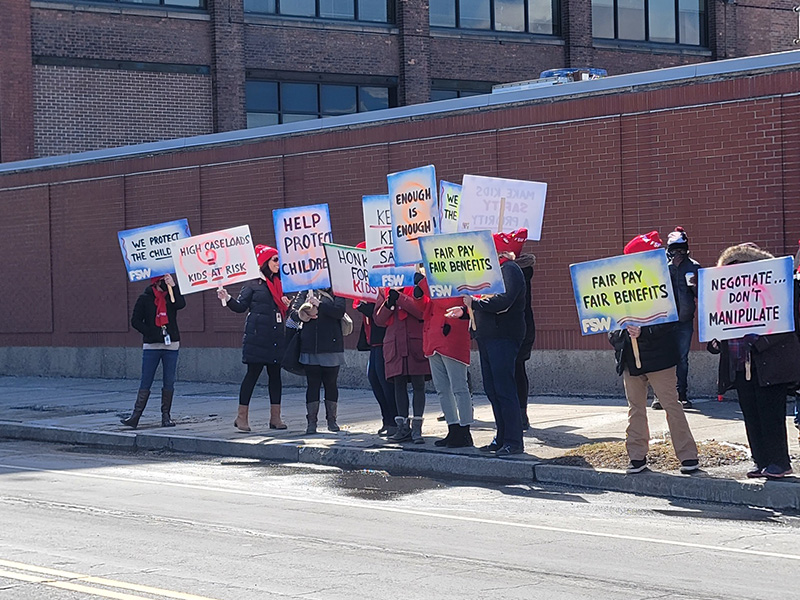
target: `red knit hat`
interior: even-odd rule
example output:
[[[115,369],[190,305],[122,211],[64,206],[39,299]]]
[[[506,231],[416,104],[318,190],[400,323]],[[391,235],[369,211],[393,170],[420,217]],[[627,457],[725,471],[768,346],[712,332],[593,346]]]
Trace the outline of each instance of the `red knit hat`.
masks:
[[[255,245],[255,252],[259,268],[261,268],[265,262],[278,254],[278,250],[270,246],[262,245]]]
[[[654,230],[648,233],[637,236],[630,241],[624,248],[624,254],[631,254],[661,248],[663,243],[657,231]]]
[[[525,227],[509,233],[497,233],[493,234],[494,243],[498,254],[504,252],[513,252],[516,258],[520,255],[523,245],[527,239],[528,231]]]
[[[357,244],[356,248],[361,249],[366,249],[366,243],[367,242],[363,241],[358,244]]]

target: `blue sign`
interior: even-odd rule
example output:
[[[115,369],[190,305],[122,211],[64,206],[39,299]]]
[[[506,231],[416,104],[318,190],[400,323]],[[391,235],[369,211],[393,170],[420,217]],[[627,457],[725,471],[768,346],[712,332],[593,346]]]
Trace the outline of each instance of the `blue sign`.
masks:
[[[187,218],[179,220],[118,232],[118,239],[130,282],[145,280],[175,272],[171,252],[170,243],[177,240],[191,237]]]

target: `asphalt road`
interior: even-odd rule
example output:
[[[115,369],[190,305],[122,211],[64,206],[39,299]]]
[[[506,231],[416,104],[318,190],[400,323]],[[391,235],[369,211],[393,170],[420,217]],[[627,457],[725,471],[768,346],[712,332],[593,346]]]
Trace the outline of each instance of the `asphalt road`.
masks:
[[[761,509],[687,503],[609,493],[536,486],[491,486],[295,465],[155,453],[119,454],[68,446],[0,441],[0,600],[175,599],[188,600],[433,598],[438,599],[712,599],[794,598],[800,588],[800,517]]]

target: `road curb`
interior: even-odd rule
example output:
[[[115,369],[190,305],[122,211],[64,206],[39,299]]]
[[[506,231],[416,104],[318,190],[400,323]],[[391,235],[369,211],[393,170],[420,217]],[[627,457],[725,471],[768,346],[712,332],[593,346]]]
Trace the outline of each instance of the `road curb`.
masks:
[[[328,447],[287,443],[267,443],[248,439],[232,440],[139,432],[105,432],[0,421],[0,438],[104,447],[131,450],[167,450],[176,452],[317,464],[348,468],[383,470],[392,473],[462,478],[468,480],[528,484],[535,482],[688,500],[752,506],[781,510],[800,509],[800,483],[790,481],[738,480],[715,478],[701,473],[692,475],[646,472],[630,475],[617,471],[555,465],[525,459],[501,459],[482,456],[427,451],[423,449]]]

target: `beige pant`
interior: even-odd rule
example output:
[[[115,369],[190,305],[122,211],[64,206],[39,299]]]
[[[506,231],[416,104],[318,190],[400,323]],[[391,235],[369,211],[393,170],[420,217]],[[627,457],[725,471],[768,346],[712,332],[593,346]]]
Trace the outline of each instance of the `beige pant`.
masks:
[[[675,452],[680,461],[698,459],[697,447],[686,418],[682,405],[679,401],[676,386],[676,366],[671,368],[638,376],[632,376],[626,368],[623,374],[625,392],[629,407],[626,434],[626,449],[630,460],[644,460],[648,452],[650,436],[647,417],[647,392],[649,383],[666,413],[667,422]]]

